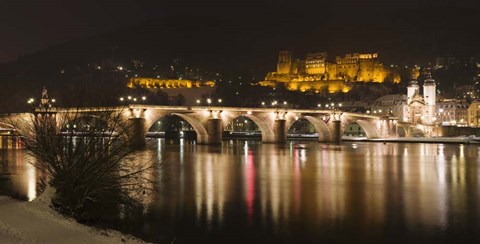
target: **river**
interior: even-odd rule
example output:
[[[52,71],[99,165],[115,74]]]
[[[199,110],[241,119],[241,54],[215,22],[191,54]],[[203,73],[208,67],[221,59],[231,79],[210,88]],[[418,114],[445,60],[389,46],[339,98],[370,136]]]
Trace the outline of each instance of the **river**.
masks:
[[[138,153],[138,160],[155,160],[161,163],[159,177],[155,181],[158,192],[147,196],[148,203],[142,216],[116,227],[151,242],[180,243],[404,243],[476,243],[480,242],[480,145],[447,144],[346,142],[340,145],[324,144],[312,141],[290,141],[285,145],[267,144],[251,140],[225,140],[221,146],[196,145],[193,141],[152,139],[146,150]],[[25,151],[7,149],[0,152],[0,194],[9,195],[26,200],[35,199],[37,174],[34,167],[27,162],[32,161]]]

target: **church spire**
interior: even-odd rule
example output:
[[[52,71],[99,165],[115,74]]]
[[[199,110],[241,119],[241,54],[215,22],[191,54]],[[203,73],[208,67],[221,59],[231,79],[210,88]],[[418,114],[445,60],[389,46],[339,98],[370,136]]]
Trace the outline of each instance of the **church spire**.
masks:
[[[429,68],[427,71],[426,78],[424,82],[424,84],[435,84],[435,81],[432,77],[431,71]]]
[[[418,86],[417,76],[414,68],[413,70],[412,68],[411,73],[411,79],[408,84],[408,86]]]

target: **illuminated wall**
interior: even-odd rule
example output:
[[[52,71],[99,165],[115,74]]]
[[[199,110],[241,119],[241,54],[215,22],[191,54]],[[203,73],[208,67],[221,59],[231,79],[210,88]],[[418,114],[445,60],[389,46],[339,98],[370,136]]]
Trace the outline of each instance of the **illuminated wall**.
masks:
[[[468,119],[468,126],[473,127],[480,127],[480,101],[474,101],[469,107],[467,111],[468,111],[468,115],[467,113]]]
[[[323,52],[318,52],[320,53],[311,53],[307,54],[307,56],[305,60],[305,70],[307,74],[324,74],[326,71],[326,63],[327,53]]]
[[[130,88],[138,87],[147,88],[183,88],[206,87],[214,87],[216,82],[210,81],[203,81],[181,80],[169,80],[150,78],[138,77],[130,78],[127,86]]]

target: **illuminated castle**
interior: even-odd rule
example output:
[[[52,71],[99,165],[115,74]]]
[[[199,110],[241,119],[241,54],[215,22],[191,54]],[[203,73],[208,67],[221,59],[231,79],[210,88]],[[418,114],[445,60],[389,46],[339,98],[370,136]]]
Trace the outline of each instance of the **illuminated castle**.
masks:
[[[321,92],[325,91],[329,93],[342,92],[348,92],[351,88],[351,82],[384,82],[387,76],[391,74],[395,83],[400,82],[399,75],[392,72],[386,68],[377,59],[378,53],[364,54],[355,53],[351,54],[347,54],[343,57],[337,56],[334,63],[330,63],[326,60],[328,56],[326,52],[309,53],[304,60],[300,59],[296,59],[292,62],[292,54],[288,51],[280,51],[277,66],[277,71],[268,73],[264,81],[258,83],[263,86],[275,87],[281,83],[289,90],[309,91]]]

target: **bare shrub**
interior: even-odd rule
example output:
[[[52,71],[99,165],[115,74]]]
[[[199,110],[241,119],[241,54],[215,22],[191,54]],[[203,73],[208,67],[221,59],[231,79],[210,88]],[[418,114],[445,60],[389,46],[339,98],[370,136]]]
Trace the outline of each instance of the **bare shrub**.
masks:
[[[113,213],[128,212],[139,206],[140,202],[138,194],[144,194],[151,190],[149,178],[145,177],[148,171],[153,171],[153,165],[150,160],[144,161],[135,159],[133,150],[129,145],[128,133],[131,127],[129,121],[122,116],[122,111],[107,111],[88,113],[76,109],[71,111],[59,113],[34,113],[22,126],[25,147],[36,160],[34,166],[40,170],[47,178],[47,184],[55,189],[55,195],[52,199],[52,204],[55,209],[63,214],[73,217],[81,222],[95,222],[104,217]]]

